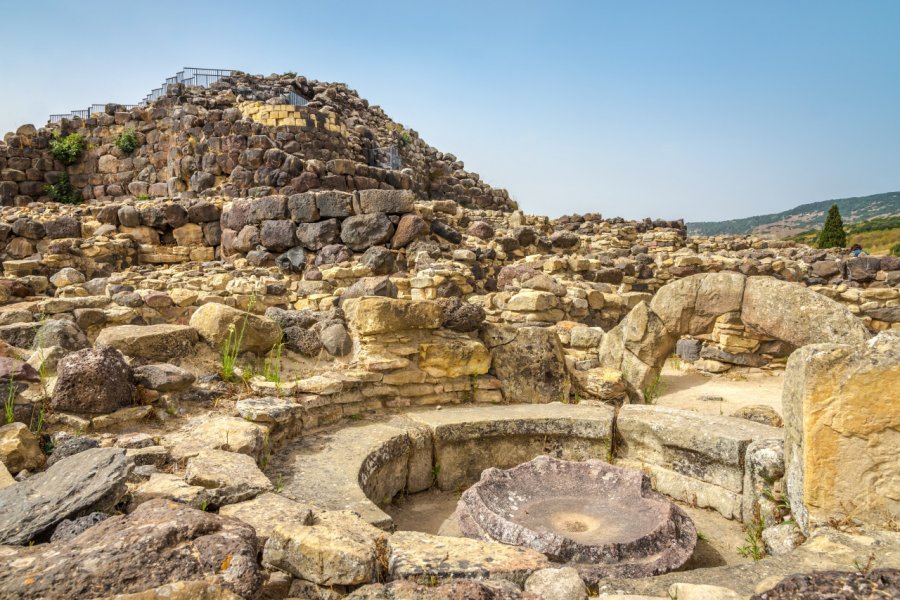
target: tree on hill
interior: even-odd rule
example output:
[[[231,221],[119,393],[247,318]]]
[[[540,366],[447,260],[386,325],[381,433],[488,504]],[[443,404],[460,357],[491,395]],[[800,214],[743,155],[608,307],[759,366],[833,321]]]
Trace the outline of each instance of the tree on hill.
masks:
[[[830,208],[822,230],[817,239],[817,246],[821,249],[837,247],[844,247],[846,244],[846,233],[843,226],[843,222],[837,204],[833,204]]]

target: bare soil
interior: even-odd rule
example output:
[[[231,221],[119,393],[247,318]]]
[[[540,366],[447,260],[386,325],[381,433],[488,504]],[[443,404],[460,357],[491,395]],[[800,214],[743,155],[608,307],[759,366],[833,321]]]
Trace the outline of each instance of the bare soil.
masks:
[[[781,415],[782,411],[781,395],[783,384],[783,371],[759,371],[733,374],[729,372],[719,375],[708,375],[693,371],[686,371],[675,368],[670,361],[663,369],[661,375],[661,393],[655,403],[660,406],[665,406],[699,412],[707,414],[729,416],[739,408],[752,405],[768,405]],[[710,398],[722,398],[714,401]]]

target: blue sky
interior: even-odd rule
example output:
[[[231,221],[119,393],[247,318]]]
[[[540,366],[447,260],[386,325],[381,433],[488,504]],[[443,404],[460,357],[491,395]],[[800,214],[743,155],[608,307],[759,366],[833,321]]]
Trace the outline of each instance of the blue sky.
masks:
[[[772,1],[738,2],[707,1],[481,2],[186,2],[4,2],[0,27],[5,50],[0,66],[0,133],[26,122],[43,124],[48,114],[106,101],[135,102],[183,66],[234,68],[261,74],[291,70],[320,80],[345,82],[440,150],[454,153],[493,186],[506,187],[527,212],[554,215],[592,211],[611,216],[717,220],[778,211],[806,202],[900,190],[900,1]]]

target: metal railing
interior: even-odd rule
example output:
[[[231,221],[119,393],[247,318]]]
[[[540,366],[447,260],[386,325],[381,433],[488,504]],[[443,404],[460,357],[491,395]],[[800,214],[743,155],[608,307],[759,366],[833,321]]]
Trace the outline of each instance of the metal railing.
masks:
[[[296,106],[305,106],[309,103],[308,99],[292,90],[287,94],[286,100],[290,104]]]
[[[392,146],[371,148],[368,151],[369,165],[380,168],[390,170],[400,170],[402,165],[398,145],[390,145]]]
[[[146,105],[151,102],[165,95],[171,85],[180,84],[190,87],[208,87],[225,77],[229,76],[235,71],[230,69],[216,69],[185,67],[174,76],[166,79],[162,86],[154,89],[142,99],[139,104],[120,104],[116,103],[92,104],[89,108],[73,110],[67,113],[51,114],[49,118],[50,123],[60,122],[64,119],[72,119],[76,118],[87,119],[93,114],[105,112],[107,107],[111,105],[120,106],[127,110]]]

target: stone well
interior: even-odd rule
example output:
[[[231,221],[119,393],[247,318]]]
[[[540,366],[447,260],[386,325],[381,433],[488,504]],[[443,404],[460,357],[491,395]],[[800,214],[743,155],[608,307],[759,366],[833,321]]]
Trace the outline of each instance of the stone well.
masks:
[[[653,490],[648,477],[637,470],[618,467],[596,460],[575,462],[541,456],[508,470],[487,469],[479,481],[462,495],[455,514],[461,531],[467,537],[529,547],[546,555],[553,560],[577,565],[593,579],[604,577],[643,577],[657,575],[680,567],[692,556],[697,536],[694,524],[684,511]]]

